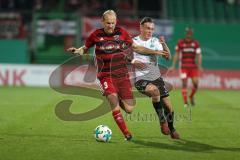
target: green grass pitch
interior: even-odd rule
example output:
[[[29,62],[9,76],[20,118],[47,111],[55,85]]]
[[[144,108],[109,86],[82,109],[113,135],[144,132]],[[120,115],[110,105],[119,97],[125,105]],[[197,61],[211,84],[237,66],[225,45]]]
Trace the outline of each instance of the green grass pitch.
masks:
[[[66,95],[58,93],[48,88],[28,88],[20,87],[12,88],[0,87],[0,160],[55,160],[59,159],[68,160],[95,160],[118,159],[157,160],[171,159],[184,160],[189,159],[200,160],[239,159],[240,155],[240,127],[239,123],[240,115],[239,91],[220,91],[200,90],[196,96],[197,106],[191,109],[183,108],[180,90],[171,92],[171,98],[176,114],[176,126],[178,131],[181,135],[181,140],[172,140],[169,136],[165,136],[160,133],[158,121],[150,116],[154,111],[149,98],[137,98],[137,106],[133,112],[132,117],[126,117],[128,127],[133,134],[134,138],[132,142],[125,141],[114,121],[110,112],[98,118],[87,121],[63,121],[56,117],[54,110],[57,103],[65,99],[72,99],[74,102],[70,112],[76,113],[85,112],[90,110],[100,103],[100,100],[86,97]],[[113,135],[110,143],[104,143],[96,142],[93,136],[93,131],[96,126],[101,124],[107,125],[113,130]]]

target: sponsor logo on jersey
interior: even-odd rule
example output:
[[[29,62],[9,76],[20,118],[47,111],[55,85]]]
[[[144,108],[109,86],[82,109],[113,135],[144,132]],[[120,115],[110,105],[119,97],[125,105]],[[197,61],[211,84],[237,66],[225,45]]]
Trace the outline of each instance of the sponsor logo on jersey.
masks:
[[[183,52],[194,52],[196,50],[193,48],[183,48]]]

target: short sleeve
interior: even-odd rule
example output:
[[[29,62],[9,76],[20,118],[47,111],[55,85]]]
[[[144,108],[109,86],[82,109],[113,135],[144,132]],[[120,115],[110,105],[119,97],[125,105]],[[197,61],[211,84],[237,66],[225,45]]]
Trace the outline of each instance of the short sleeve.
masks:
[[[178,52],[179,52],[181,47],[181,43],[180,40],[179,40],[175,47],[175,51]]]
[[[163,51],[163,47],[159,40],[159,39],[154,37],[154,42],[155,50],[162,51]]]
[[[95,35],[94,33],[96,32],[94,32],[90,34],[90,36],[86,39],[85,44],[86,49],[87,48],[91,48],[95,43],[94,39]]]
[[[201,50],[200,45],[198,41],[194,42],[196,43],[196,54],[201,54]]]

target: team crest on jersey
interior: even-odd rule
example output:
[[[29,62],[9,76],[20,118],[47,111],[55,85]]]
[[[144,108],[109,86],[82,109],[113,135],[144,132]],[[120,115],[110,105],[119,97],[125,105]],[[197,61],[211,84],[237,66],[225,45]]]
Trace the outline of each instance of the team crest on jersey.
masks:
[[[191,45],[193,47],[195,47],[195,43],[192,42]]]

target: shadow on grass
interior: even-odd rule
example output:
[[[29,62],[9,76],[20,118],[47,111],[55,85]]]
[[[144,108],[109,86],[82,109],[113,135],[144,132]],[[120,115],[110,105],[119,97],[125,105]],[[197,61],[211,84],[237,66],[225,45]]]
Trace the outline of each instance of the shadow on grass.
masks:
[[[223,151],[240,152],[240,148],[223,147],[219,147],[211,145],[198,142],[194,141],[186,140],[183,139],[179,140],[174,140],[175,144],[171,144],[155,142],[138,140],[133,140],[132,142],[138,145],[141,145],[146,147],[150,147],[162,149],[173,150],[178,150],[190,152],[206,152]]]

